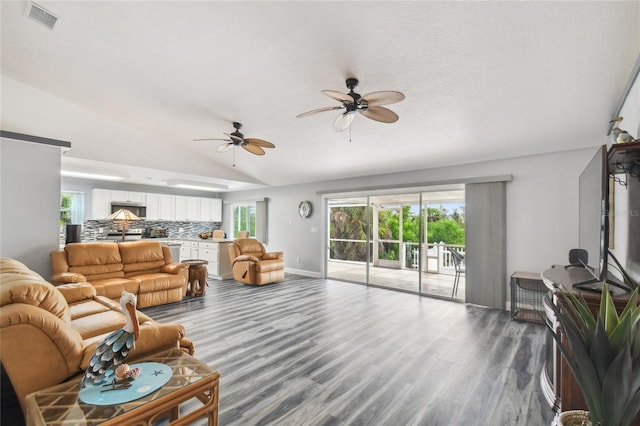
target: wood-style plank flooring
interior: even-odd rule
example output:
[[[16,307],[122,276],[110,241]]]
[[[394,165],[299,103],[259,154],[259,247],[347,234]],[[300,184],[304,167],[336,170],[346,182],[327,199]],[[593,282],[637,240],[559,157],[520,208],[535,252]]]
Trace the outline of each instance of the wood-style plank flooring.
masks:
[[[195,356],[221,373],[219,425],[550,425],[554,416],[540,392],[539,377],[542,366],[546,331],[543,326],[512,321],[508,312],[434,299],[355,284],[288,274],[284,282],[258,287],[247,286],[232,280],[222,281],[210,280],[205,297],[189,297],[177,303],[143,310],[159,322],[181,322],[196,345]]]

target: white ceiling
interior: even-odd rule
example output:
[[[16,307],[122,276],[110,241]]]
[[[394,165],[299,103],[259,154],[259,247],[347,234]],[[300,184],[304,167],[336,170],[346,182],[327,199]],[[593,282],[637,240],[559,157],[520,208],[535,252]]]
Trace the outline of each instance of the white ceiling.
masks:
[[[62,19],[54,32],[24,16],[26,1],[1,2],[2,130],[71,141],[72,147],[64,156],[63,169],[78,171],[98,171],[126,176],[128,182],[162,185],[177,178],[207,183],[226,183],[232,191],[262,185],[281,185],[428,168],[593,146],[607,141],[608,122],[617,108],[640,51],[640,2],[400,2],[212,2],[148,2],[109,1],[37,2]],[[339,103],[321,94],[322,88],[346,92],[345,78],[359,78],[358,93],[395,89],[407,95],[403,102],[388,106],[401,117],[396,124],[382,124],[358,115],[350,132],[333,132],[334,111],[296,119],[299,113]],[[233,168],[233,152],[216,153],[219,142],[192,142],[194,138],[222,137],[233,130],[232,121],[242,122],[245,136],[269,140],[278,146],[261,158],[237,149]]]

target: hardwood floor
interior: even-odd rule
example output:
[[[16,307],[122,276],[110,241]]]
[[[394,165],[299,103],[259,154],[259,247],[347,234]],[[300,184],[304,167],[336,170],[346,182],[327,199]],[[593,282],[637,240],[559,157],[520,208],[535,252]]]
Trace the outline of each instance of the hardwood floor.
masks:
[[[423,297],[350,283],[305,277],[288,274],[284,282],[260,287],[247,286],[233,281],[209,280],[206,297],[187,297],[182,302],[142,310],[160,322],[181,322],[196,345],[195,356],[221,373],[219,425],[549,425],[554,417],[540,391],[539,376],[543,363],[545,330],[543,326],[512,321],[508,312]]]

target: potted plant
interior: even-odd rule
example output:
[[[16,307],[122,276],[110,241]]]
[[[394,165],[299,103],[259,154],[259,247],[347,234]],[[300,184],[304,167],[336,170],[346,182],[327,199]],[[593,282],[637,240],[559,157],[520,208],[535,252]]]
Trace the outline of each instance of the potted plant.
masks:
[[[567,309],[561,309],[557,306],[552,306],[566,339],[566,344],[557,332],[549,328],[567,362],[584,397],[592,425],[605,426],[629,426],[640,409],[640,310],[638,303],[638,288],[635,289],[619,316],[605,282],[597,316],[593,315],[582,296],[579,298],[572,293],[562,290],[561,295]]]

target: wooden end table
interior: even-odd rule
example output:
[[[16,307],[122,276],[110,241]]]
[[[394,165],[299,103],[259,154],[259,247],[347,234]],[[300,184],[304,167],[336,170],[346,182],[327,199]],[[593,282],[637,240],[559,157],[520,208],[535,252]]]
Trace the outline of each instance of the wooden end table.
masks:
[[[188,288],[187,294],[191,296],[204,296],[206,292],[207,279],[208,275],[207,266],[208,262],[207,260],[193,259],[188,259],[181,262],[189,266],[188,277]]]
[[[108,426],[149,425],[161,418],[170,416],[170,425],[189,425],[200,419],[207,419],[209,426],[218,426],[219,373],[177,348],[168,351],[134,360],[131,362],[159,362],[171,367],[172,376],[168,383],[156,391],[146,396],[130,402],[107,406],[85,404],[78,399],[81,374],[64,383],[30,394],[26,398],[26,422],[28,426],[55,425],[103,425]]]

